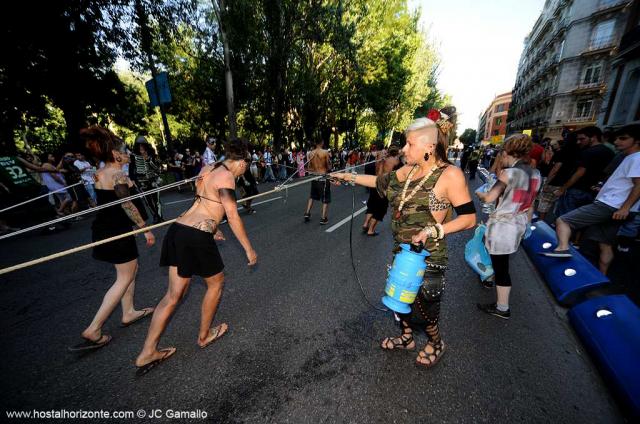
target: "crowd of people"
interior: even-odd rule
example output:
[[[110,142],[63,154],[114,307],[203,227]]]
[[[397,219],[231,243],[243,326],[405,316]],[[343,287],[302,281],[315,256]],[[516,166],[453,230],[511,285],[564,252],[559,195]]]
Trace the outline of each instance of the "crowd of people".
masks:
[[[105,166],[105,162],[92,157],[87,157],[85,148],[61,153],[45,153],[37,155],[27,150],[18,153],[17,159],[23,167],[40,186],[40,196],[49,193],[48,200],[51,206],[51,214],[61,217],[94,207],[97,203],[95,174]],[[213,136],[207,137],[202,146],[178,148],[165,159],[160,158],[153,145],[145,136],[139,135],[130,145],[121,140],[130,160],[123,167],[138,191],[145,192],[170,182],[177,182],[197,176],[202,168],[224,159],[223,144]],[[245,198],[259,193],[258,184],[276,182],[281,183],[290,179],[308,176],[310,172],[315,173],[347,168],[353,169],[379,156],[380,151],[359,148],[326,149],[328,165],[314,172],[309,166],[313,148],[295,150],[283,148],[276,152],[270,147],[249,146],[250,162],[246,173],[239,177],[239,188]],[[153,193],[143,198],[145,208],[156,223],[163,221],[160,193]],[[19,198],[4,184],[1,193],[7,205],[18,202]],[[18,230],[2,220],[0,230],[4,233]],[[181,191],[187,186],[194,192],[196,187],[192,181],[189,185],[178,185],[176,190]],[[243,204],[248,213],[256,213],[249,200]],[[77,216],[73,220],[82,220],[83,216]],[[54,224],[49,230],[56,229]],[[323,202],[329,199],[318,199]]]
[[[311,181],[310,198],[304,215],[308,221],[314,200],[322,201],[323,209],[320,224],[326,224],[331,182],[348,181],[370,188],[369,210],[363,231],[375,235],[375,225],[382,220],[389,204],[392,209],[391,226],[395,241],[394,253],[401,243],[422,243],[430,252],[424,284],[413,315],[399,316],[402,327],[402,335],[385,339],[381,344],[384,349],[410,348],[414,344],[412,332],[419,329],[427,334],[428,341],[415,360],[420,366],[431,367],[438,363],[445,349],[439,327],[441,297],[444,291],[447,260],[445,235],[472,227],[475,223],[475,213],[463,173],[446,158],[446,138],[435,122],[425,118],[414,122],[407,131],[407,142],[401,152],[397,147],[384,150],[330,152],[319,140],[312,151],[275,154],[269,149],[255,153],[243,139],[233,139],[226,143],[224,154],[216,154],[215,140],[208,140],[206,149],[201,156],[186,150],[181,156],[180,171],[201,176],[194,181],[195,198],[193,203],[169,228],[163,239],[160,265],[169,267],[169,283],[166,295],[156,307],[136,308],[134,303],[135,281],[138,265],[138,249],[134,236],[130,235],[93,247],[93,258],[113,265],[116,272],[115,281],[105,294],[94,316],[81,334],[82,342],[69,348],[73,351],[91,350],[108,345],[113,337],[103,332],[103,325],[120,303],[122,311],[121,324],[128,326],[148,316],[152,318],[146,341],[135,362],[140,376],[175,354],[175,347],[158,348],[161,336],[193,276],[202,276],[208,287],[203,299],[201,323],[197,343],[203,348],[216,341],[229,331],[226,322],[212,326],[223,289],[224,265],[215,243],[224,239],[218,224],[226,217],[232,231],[244,249],[250,266],[257,262],[258,257],[249,240],[236,206],[236,189],[248,183],[254,190],[258,180],[268,181],[277,174],[302,177],[300,170],[323,178]],[[128,233],[132,227],[142,232],[149,247],[155,243],[155,236],[147,228],[147,210],[154,212],[141,198],[126,200],[131,195],[156,185],[162,168],[151,146],[143,136],[137,138],[132,149],[110,131],[100,127],[91,127],[81,131],[81,137],[97,166],[74,166],[93,170],[91,191],[94,201],[90,206],[100,206],[120,201],[117,205],[98,208],[91,230],[93,242]],[[64,167],[50,154],[46,166],[33,164],[29,169],[57,182],[50,190],[59,190],[61,204],[67,201],[63,182],[57,179]],[[196,173],[186,155],[207,160]],[[364,164],[364,173],[334,172],[338,167],[351,168]],[[262,161],[263,174],[254,177],[251,166]],[[289,172],[286,163],[295,157],[302,165]],[[456,210],[457,218],[448,219],[451,209]],[[76,161],[85,162],[79,155]]]
[[[640,125],[628,125],[617,130],[604,132],[596,126],[589,126],[567,133],[559,139],[545,138],[539,143],[534,139],[528,157],[531,166],[540,173],[542,185],[533,208],[539,217],[557,228],[558,247],[545,255],[552,257],[571,257],[569,243],[579,250],[581,241],[590,240],[599,245],[599,270],[606,275],[616,253],[627,253],[637,238],[640,227],[640,153]],[[469,173],[469,178],[473,179],[479,162],[492,173],[498,175],[505,165],[504,161],[496,160],[504,149],[493,146],[472,146],[464,149],[459,165]]]
[[[247,236],[236,206],[236,188],[244,198],[258,193],[258,183],[274,182],[307,175],[323,177],[312,181],[303,220],[309,223],[314,200],[322,203],[320,224],[327,224],[332,183],[351,183],[369,188],[367,211],[361,230],[369,236],[377,235],[376,227],[390,209],[394,254],[402,243],[422,244],[429,252],[423,284],[409,314],[396,314],[402,334],[382,340],[382,349],[415,349],[414,331],[425,331],[427,343],[415,359],[418,364],[429,368],[438,363],[446,348],[439,327],[441,298],[446,286],[445,273],[448,266],[446,236],[475,226],[476,216],[464,172],[472,179],[480,163],[498,176],[489,191],[475,193],[481,201],[497,203],[486,221],[485,245],[493,263],[496,302],[477,305],[484,312],[507,320],[511,316],[509,257],[518,250],[536,209],[540,218],[555,222],[559,242],[556,249],[545,254],[555,257],[570,256],[569,242],[572,236],[575,247],[581,238],[596,240],[601,247],[600,270],[606,274],[616,249],[622,253],[638,235],[640,198],[640,125],[627,125],[606,138],[598,127],[586,127],[568,134],[561,140],[546,139],[539,143],[524,134],[511,135],[500,147],[471,147],[461,152],[460,169],[448,160],[446,119],[417,118],[407,129],[405,147],[330,150],[319,139],[311,151],[255,149],[242,139],[232,139],[224,147],[213,137],[206,138],[204,151],[175,152],[165,169],[178,180],[199,175],[192,185],[196,200],[169,228],[163,242],[160,265],[170,267],[168,292],[156,308],[135,309],[134,292],[138,253],[133,235],[93,248],[93,258],[115,265],[116,278],[91,322],[81,334],[83,341],[71,350],[95,349],[107,345],[112,337],[101,332],[104,323],[120,302],[124,327],[153,314],[147,339],[135,363],[142,375],[177,352],[174,347],[158,349],[159,339],[193,275],[201,276],[207,284],[197,344],[204,348],[228,332],[227,323],[212,326],[224,284],[223,263],[215,242],[225,239],[218,226],[224,216],[245,251],[249,265],[255,264],[258,257]],[[88,161],[81,152],[67,153],[60,158],[47,154],[40,159],[25,154],[20,161],[55,198],[59,216],[75,211],[84,203],[91,208],[160,186],[164,166],[145,137],[137,137],[131,149],[107,129],[92,126],[80,133],[95,163]],[[155,222],[163,220],[159,196],[153,194],[98,211],[92,226],[92,240],[97,241],[130,231],[133,226],[142,230],[148,246],[155,244],[153,233],[145,230],[148,209]],[[255,212],[247,200],[243,205],[249,213]],[[350,172],[359,165],[364,169]]]
[[[571,239],[575,248],[579,248],[581,240],[591,240],[599,244],[599,270],[606,275],[617,251],[626,254],[637,237],[640,226],[640,146],[640,125],[628,125],[606,137],[598,127],[586,127],[576,131],[563,140],[549,141],[540,160],[539,167],[545,180],[538,208],[540,214],[546,218],[550,214],[554,215],[558,242],[557,248],[546,255],[554,257],[570,257],[569,243]]]

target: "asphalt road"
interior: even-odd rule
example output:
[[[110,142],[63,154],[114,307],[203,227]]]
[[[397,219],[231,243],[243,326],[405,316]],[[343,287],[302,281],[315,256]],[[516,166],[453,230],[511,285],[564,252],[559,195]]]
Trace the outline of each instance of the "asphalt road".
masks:
[[[463,260],[464,243],[471,237],[471,231],[449,236],[450,262],[440,324],[448,350],[439,365],[429,370],[414,366],[416,352],[385,352],[378,347],[382,338],[399,333],[389,313],[375,311],[364,302],[351,270],[349,251],[349,222],[328,233],[326,229],[351,214],[352,188],[334,187],[329,226],[319,226],[319,205],[314,206],[311,224],[301,220],[308,193],[307,185],[290,190],[285,204],[284,197],[255,206],[259,213],[243,218],[260,261],[257,269],[248,270],[244,253],[227,226],[222,227],[228,240],[218,244],[226,265],[226,287],[216,321],[230,323],[230,334],[202,351],[196,344],[201,299],[205,289],[202,281],[196,277],[161,342],[161,346],[177,346],[176,356],[137,380],[133,362],[142,345],[150,321],[143,321],[128,328],[119,328],[119,309],[107,323],[104,330],[114,338],[106,348],[84,355],[67,353],[67,347],[79,342],[79,334],[92,317],[116,274],[112,266],[94,261],[87,251],[0,277],[0,331],[2,390],[0,405],[3,415],[10,410],[145,410],[204,411],[212,422],[356,422],[567,422],[596,423],[624,421],[615,402],[570,327],[564,309],[557,305],[522,251],[513,257],[512,319],[506,321],[480,313],[474,303],[493,300],[493,292],[483,289]],[[368,297],[378,303],[384,287],[386,264],[390,262],[391,237],[387,222],[380,226],[381,236],[369,239],[358,232],[364,215],[359,215],[354,222],[353,245],[357,269]],[[2,267],[89,242],[91,218],[51,235],[32,234],[2,241],[0,263]],[[163,229],[156,232],[159,244],[148,250],[139,239],[140,267],[135,289],[137,307],[156,305],[167,288],[167,271],[158,267]],[[166,205],[166,216],[175,217],[189,205],[188,201]],[[190,194],[165,193],[164,202],[186,200]],[[364,189],[356,188],[356,211],[363,207]],[[424,335],[418,339],[420,348],[425,344]]]

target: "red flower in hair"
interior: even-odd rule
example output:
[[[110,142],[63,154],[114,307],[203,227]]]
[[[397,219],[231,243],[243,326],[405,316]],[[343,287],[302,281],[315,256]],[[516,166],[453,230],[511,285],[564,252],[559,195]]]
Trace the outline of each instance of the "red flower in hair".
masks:
[[[441,117],[441,113],[436,109],[432,109],[428,111],[427,118],[435,122],[439,120]]]

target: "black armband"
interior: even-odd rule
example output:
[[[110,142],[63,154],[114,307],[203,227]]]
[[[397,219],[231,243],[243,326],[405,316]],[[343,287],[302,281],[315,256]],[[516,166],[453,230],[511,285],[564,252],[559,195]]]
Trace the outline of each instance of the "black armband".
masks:
[[[455,212],[456,210],[457,215],[474,214],[476,213],[475,204],[471,201],[464,204],[457,206],[454,207]]]
[[[221,200],[229,199],[235,201],[236,201],[237,198],[235,189],[227,188],[220,188],[218,191],[219,196]]]

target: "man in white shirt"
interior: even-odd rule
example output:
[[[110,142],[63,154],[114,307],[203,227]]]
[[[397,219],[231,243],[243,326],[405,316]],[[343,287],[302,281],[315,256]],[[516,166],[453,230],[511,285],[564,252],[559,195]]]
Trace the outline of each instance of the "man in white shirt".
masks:
[[[555,250],[544,254],[553,257],[571,257],[568,247],[571,231],[588,227],[584,237],[597,241],[600,245],[600,254],[599,267],[601,272],[606,273],[613,258],[613,245],[616,241],[618,230],[623,223],[634,219],[640,208],[640,125],[629,125],[618,130],[615,142],[616,148],[626,156],[600,190],[594,203],[583,206],[559,217],[556,222],[556,230],[558,238],[558,245]]]
[[[271,182],[276,181],[272,168],[273,158],[270,147],[267,147],[264,153],[263,157],[265,164],[265,172],[263,182]]]
[[[214,151],[216,139],[213,137],[208,137],[205,141],[206,147],[202,155],[202,160],[204,165],[210,165],[216,162],[217,159]]]
[[[75,153],[76,160],[72,163],[81,173],[81,178],[84,184],[86,190],[90,197],[89,201],[90,207],[95,207],[97,202],[94,184],[95,182],[94,176],[95,174],[95,170],[93,166],[88,162],[82,153]]]
[[[257,182],[259,174],[257,164],[259,160],[259,156],[257,154],[255,150],[254,150],[251,156],[250,172],[256,181]]]

